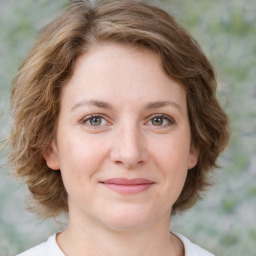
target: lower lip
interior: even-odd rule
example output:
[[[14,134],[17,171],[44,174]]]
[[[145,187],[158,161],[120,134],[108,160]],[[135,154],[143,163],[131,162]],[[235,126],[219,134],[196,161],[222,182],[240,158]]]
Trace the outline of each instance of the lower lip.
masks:
[[[125,185],[119,184],[105,183],[101,183],[110,189],[121,194],[135,194],[148,190],[153,184],[154,183],[142,184]]]

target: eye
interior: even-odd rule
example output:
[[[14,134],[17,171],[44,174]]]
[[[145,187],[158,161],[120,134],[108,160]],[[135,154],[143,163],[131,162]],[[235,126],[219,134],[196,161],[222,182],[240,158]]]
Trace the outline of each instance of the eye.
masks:
[[[153,125],[154,126],[164,127],[168,126],[172,124],[175,124],[175,122],[171,117],[161,114],[157,115],[155,115],[150,119],[149,124]]]
[[[90,126],[94,127],[106,125],[107,123],[106,119],[101,115],[97,114],[93,115],[91,115],[86,117],[81,120],[82,125],[83,124],[87,124],[85,125]]]
[[[164,122],[164,121],[163,117],[153,117],[155,118],[151,119],[152,124],[156,126],[161,126]]]
[[[102,118],[100,117],[93,117],[88,120],[90,124],[90,125],[94,126],[98,126],[101,125],[102,121]]]

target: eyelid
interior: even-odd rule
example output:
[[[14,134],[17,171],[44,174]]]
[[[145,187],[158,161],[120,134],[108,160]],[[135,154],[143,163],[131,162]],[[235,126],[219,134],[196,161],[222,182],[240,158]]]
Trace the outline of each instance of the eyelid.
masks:
[[[89,127],[95,128],[99,128],[103,126],[108,125],[110,122],[106,116],[103,114],[98,113],[94,114],[86,115],[85,117],[81,118],[79,122],[80,124],[87,125]],[[102,126],[102,124],[98,126],[95,126],[87,124],[87,120],[88,121],[93,118],[95,118],[95,117],[104,119],[107,123],[108,124],[103,124]]]
[[[162,125],[158,127],[165,127],[171,125],[177,124],[174,118],[168,115],[164,114],[160,113],[162,114],[155,114],[151,115],[147,118],[148,120],[146,123],[150,122],[153,118],[158,117],[168,120],[169,124],[170,125],[164,125],[164,126]]]
[[[95,114],[90,114],[85,116],[77,122],[83,125],[87,125],[89,127],[95,128],[95,129],[108,125],[112,124],[111,123],[109,120],[109,119],[105,114],[97,113],[93,113]],[[146,125],[147,124],[154,118],[159,117],[164,119],[168,121],[170,123],[167,125],[163,125],[159,126],[159,128],[168,126],[172,125],[177,124],[174,118],[169,115],[160,113],[156,114],[154,114],[147,117]],[[86,123],[88,121],[92,118],[96,117],[104,119],[106,122],[107,123],[102,125],[102,124],[98,126],[94,126]]]

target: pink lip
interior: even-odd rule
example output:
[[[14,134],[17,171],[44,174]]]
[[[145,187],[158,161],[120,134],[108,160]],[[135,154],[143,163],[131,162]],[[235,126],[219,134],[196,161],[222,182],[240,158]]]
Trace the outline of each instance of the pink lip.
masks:
[[[146,179],[140,178],[133,179],[119,178],[112,178],[114,179],[110,179],[100,182],[100,183],[104,185],[110,189],[116,192],[123,194],[134,194],[142,192],[150,188],[154,183],[155,182]]]

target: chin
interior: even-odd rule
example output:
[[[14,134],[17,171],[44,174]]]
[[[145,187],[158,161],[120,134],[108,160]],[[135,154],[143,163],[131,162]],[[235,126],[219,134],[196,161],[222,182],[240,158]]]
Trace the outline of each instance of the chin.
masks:
[[[110,214],[106,220],[105,218],[105,223],[107,223],[107,226],[113,230],[120,231],[126,231],[139,230],[144,228],[152,223],[154,219],[154,217],[149,214],[149,213],[142,210],[134,207],[135,208],[125,209],[114,209]],[[105,217],[107,217],[106,214]]]

